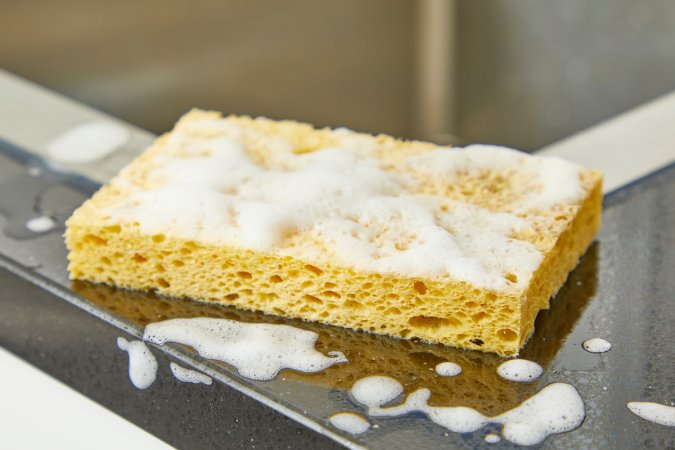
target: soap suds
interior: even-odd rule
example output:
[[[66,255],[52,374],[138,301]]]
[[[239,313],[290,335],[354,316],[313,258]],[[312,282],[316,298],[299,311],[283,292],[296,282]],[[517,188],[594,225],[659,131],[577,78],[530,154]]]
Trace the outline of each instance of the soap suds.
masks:
[[[369,407],[378,407],[392,401],[398,397],[403,393],[403,386],[396,380],[387,376],[370,376],[357,380],[351,388],[351,393],[356,401]]]
[[[588,340],[587,340],[582,343],[582,347],[587,351],[591,353],[602,353],[606,352],[610,350],[612,346],[610,342],[604,339],[600,338],[593,338]]]
[[[484,441],[487,443],[492,444],[497,443],[501,441],[501,437],[498,435],[493,433],[489,433],[484,437]]]
[[[51,230],[55,227],[56,223],[51,217],[45,216],[40,216],[31,219],[27,221],[26,226],[27,229],[35,233],[43,233]]]
[[[516,407],[497,416],[488,417],[469,407],[435,407],[428,404],[430,393],[429,389],[419,389],[409,394],[402,404],[388,407],[382,406],[393,399],[393,394],[402,391],[402,385],[390,377],[374,376],[361,379],[353,386],[358,388],[356,393],[352,387],[352,395],[355,399],[368,407],[368,415],[375,417],[395,417],[414,412],[422,412],[432,421],[454,432],[463,433],[476,431],[488,423],[502,424],[502,434],[505,439],[520,445],[536,445],[550,435],[573,430],[581,424],[585,416],[585,409],[581,398],[575,388],[570,385],[562,383],[552,383]]]
[[[132,383],[137,389],[145,389],[151,386],[156,378],[158,365],[156,359],[144,342],[140,341],[129,341],[122,337],[117,337],[117,346],[128,353],[129,363],[129,376]]]
[[[364,433],[366,431],[370,428],[370,423],[362,416],[358,414],[350,412],[341,412],[330,416],[329,421],[332,425],[341,430],[355,435]]]
[[[627,405],[628,409],[634,414],[646,420],[662,425],[671,427],[675,426],[675,407],[673,406],[650,402],[629,402]]]
[[[510,381],[523,382],[528,382],[538,379],[543,373],[543,368],[538,364],[534,362],[522,359],[513,359],[500,364],[497,369],[497,373],[503,378]]]
[[[451,362],[442,362],[435,366],[435,370],[439,375],[447,377],[453,377],[458,375],[462,372],[462,368],[458,364]]]
[[[123,126],[110,122],[96,121],[82,124],[69,129],[51,142],[47,148],[49,157],[57,162],[75,164],[92,162],[100,159],[115,151],[126,143],[130,136],[129,131]]]
[[[246,323],[225,319],[203,318],[175,319],[146,325],[143,339],[158,345],[170,342],[186,345],[194,348],[197,353],[204,358],[222,361],[235,367],[242,376],[256,380],[271,380],[283,369],[291,369],[303,372],[319,372],[335,364],[347,362],[346,357],[340,351],[329,352],[327,356],[317,351],[314,347],[318,337],[317,333],[285,325]]]
[[[498,146],[478,144],[462,148],[440,149],[411,158],[406,162],[407,166],[418,173],[446,182],[451,182],[458,174],[489,171],[502,171],[506,169],[515,169],[526,172],[541,185],[539,190],[528,194],[530,195],[517,206],[520,211],[535,208],[549,208],[562,202],[574,202],[583,195],[582,188],[579,178],[581,167],[575,164],[556,157],[536,157],[517,150]]]
[[[200,384],[211,385],[212,383],[212,378],[204,374],[191,369],[184,368],[171,361],[170,366],[171,371],[176,379],[182,382],[197,384],[202,383]]]
[[[513,234],[531,229],[530,223],[513,214],[494,212],[470,204],[417,193],[414,188],[416,181],[403,170],[396,172],[385,168],[385,162],[356,149],[364,146],[354,140],[308,153],[295,154],[288,142],[239,127],[226,119],[216,120],[184,122],[165,142],[168,148],[153,161],[158,166],[147,176],[148,190],[132,185],[130,194],[108,209],[111,219],[118,223],[137,222],[143,234],[162,234],[208,243],[262,251],[281,256],[290,256],[307,262],[322,261],[329,255],[336,263],[359,270],[441,278],[451,277],[493,290],[505,290],[514,287],[503,275],[510,273],[517,275],[516,286],[525,286],[542,261],[542,255],[533,244],[512,238]],[[464,149],[448,149],[410,158],[402,163],[421,170],[443,168],[445,177],[469,167],[501,169],[531,167],[534,176],[541,177],[542,191],[526,201],[539,206],[575,200],[581,196],[578,166],[557,159],[533,157],[521,152],[484,146]],[[263,165],[245,148],[243,136],[248,134],[270,148]],[[324,247],[297,245],[289,238],[298,234],[318,240]]]

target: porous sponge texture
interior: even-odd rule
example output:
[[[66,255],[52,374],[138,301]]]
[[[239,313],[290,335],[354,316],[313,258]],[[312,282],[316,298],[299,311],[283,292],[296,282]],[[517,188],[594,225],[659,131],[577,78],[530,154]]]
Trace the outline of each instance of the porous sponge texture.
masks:
[[[503,289],[491,289],[451,277],[415,276],[360,270],[338,263],[328,254],[310,260],[161,233],[149,233],[136,221],[125,221],[109,214],[109,208],[130,195],[131,187],[152,190],[155,182],[149,175],[156,167],[156,161],[166,152],[168,135],[164,135],[110,184],[105,186],[72,215],[67,223],[66,242],[69,249],[69,270],[72,278],[142,290],[154,290],[165,295],[233,305],[242,308],[405,338],[417,338],[431,342],[507,355],[516,355],[531,333],[537,312],[548,307],[549,299],[555,294],[590,243],[600,224],[602,176],[598,171],[584,170],[578,174],[583,192],[578,201],[558,204],[548,208],[514,212],[513,205],[532,188],[532,180],[515,173],[498,173],[493,170],[484,171],[478,176],[462,173],[454,183],[440,183],[433,178],[419,184],[419,191],[453,202],[463,202],[489,211],[515,213],[532,225],[510,238],[530,243],[542,254],[542,261],[527,282],[519,281],[515,274],[503,274],[509,285]],[[341,144],[332,129],[317,130],[306,124],[229,116],[229,121],[242,128],[257,131],[247,142],[247,150],[262,165],[267,164],[273,151],[257,135],[277,135],[291,144],[295,153],[306,153]],[[395,166],[397,161],[439,148],[429,143],[401,141],[388,136],[353,135],[372,143],[372,156]],[[287,239],[286,246],[322,246],[311,234],[300,231]],[[195,111],[184,117],[178,125],[206,118],[218,120],[218,114]]]

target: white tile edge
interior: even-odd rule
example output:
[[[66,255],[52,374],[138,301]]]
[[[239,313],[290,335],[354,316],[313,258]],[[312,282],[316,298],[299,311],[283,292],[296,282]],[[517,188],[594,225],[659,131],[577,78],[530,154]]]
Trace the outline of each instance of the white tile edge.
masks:
[[[0,435],[0,448],[23,449],[51,449],[88,450],[94,448],[98,450],[115,450],[123,448],[142,448],[146,450],[170,450],[174,448],[154,436],[27,363],[0,346],[0,398],[2,402],[0,409],[0,421],[2,428]]]

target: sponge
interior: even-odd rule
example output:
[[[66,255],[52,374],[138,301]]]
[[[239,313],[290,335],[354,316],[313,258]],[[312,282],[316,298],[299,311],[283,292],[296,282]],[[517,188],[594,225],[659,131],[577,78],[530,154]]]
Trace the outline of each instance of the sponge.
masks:
[[[346,129],[316,129],[304,123],[234,116],[223,118],[219,113],[194,110],[80,207],[67,222],[66,240],[71,278],[217,303],[372,332],[515,356],[532,332],[536,313],[546,307],[590,243],[600,224],[602,174],[556,158],[539,157],[500,147],[475,145],[460,149],[353,132]]]

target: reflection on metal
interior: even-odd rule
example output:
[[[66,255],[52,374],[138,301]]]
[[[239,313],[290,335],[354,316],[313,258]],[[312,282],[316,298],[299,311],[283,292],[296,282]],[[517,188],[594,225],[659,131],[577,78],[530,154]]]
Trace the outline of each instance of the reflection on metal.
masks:
[[[154,138],[152,134],[69,99],[0,69],[0,139],[19,147],[25,148],[44,158],[47,164],[62,171],[82,175],[99,182],[105,182],[133,159],[143,150],[148,147]],[[128,139],[117,151],[91,163],[67,164],[49,160],[48,149],[50,143],[74,127],[91,122],[95,122],[128,131]]]
[[[555,297],[550,302],[550,308],[539,312],[535,322],[535,332],[519,356],[520,358],[540,362],[546,370],[557,353],[587,307],[590,300],[595,297],[598,283],[598,256],[600,249],[600,243],[596,241],[591,246],[581,260],[579,264],[570,274],[566,282]]]
[[[418,4],[418,12],[417,73],[415,103],[415,132],[419,138],[442,144],[450,144],[455,142],[454,80],[455,76],[455,20],[456,6],[454,0],[421,0]]]

